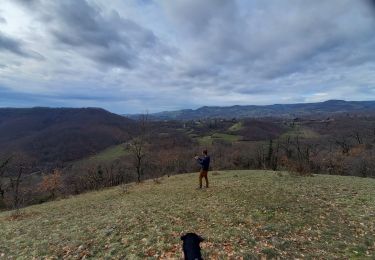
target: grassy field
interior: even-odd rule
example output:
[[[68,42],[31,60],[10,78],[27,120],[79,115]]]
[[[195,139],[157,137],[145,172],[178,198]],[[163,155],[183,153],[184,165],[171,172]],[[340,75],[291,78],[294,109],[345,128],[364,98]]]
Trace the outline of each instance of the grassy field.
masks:
[[[294,128],[287,132],[282,135],[282,137],[288,137],[286,136],[294,137],[298,136],[304,138],[318,138],[320,137],[319,133],[316,132],[309,128],[300,126],[301,125],[296,125]]]
[[[236,123],[229,128],[228,131],[235,132],[240,130],[243,129],[243,124],[242,122],[238,122]]]
[[[226,142],[231,143],[238,141],[242,138],[240,137],[242,136],[229,134],[219,133],[215,133],[213,134],[208,136],[198,137],[197,139],[200,145],[211,145],[214,140],[221,140]]]
[[[129,152],[125,150],[125,148],[124,144],[122,144],[118,145],[112,146],[100,152],[95,155],[85,158],[74,163],[77,164],[82,164],[90,162],[110,162],[119,158],[120,158],[128,153]]]
[[[375,180],[351,177],[329,176],[297,177],[289,174],[261,171],[228,171],[210,173],[211,188],[196,191],[197,174],[188,174],[162,178],[161,183],[151,181],[131,185],[127,188],[117,187],[31,207],[24,209],[20,218],[14,219],[9,212],[0,213],[0,258],[32,259],[32,257],[50,259],[64,258],[69,259],[93,258],[136,259],[180,259],[182,254],[181,249],[180,235],[185,232],[196,232],[207,239],[202,245],[203,255],[208,259],[257,259],[263,256],[269,259],[277,257],[284,259],[302,258],[337,259],[375,259]]]

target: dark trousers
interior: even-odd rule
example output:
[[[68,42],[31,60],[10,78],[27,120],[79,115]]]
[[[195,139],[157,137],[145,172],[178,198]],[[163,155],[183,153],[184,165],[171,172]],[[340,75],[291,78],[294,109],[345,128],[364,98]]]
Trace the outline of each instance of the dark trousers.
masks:
[[[199,184],[201,189],[202,187],[202,178],[205,178],[206,185],[207,189],[209,186],[208,175],[208,171],[204,170],[201,170],[199,176]]]

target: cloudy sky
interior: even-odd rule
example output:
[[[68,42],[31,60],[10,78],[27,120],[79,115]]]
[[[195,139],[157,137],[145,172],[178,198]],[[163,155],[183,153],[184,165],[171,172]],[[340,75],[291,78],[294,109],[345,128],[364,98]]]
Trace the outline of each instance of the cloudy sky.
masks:
[[[368,0],[232,0],[63,0],[59,1],[43,0],[0,0],[0,107],[60,106],[83,107],[91,106],[101,107],[117,113],[153,112],[186,108],[195,108],[205,105],[225,106],[239,104],[267,104],[323,101],[328,99],[375,100],[375,10]]]

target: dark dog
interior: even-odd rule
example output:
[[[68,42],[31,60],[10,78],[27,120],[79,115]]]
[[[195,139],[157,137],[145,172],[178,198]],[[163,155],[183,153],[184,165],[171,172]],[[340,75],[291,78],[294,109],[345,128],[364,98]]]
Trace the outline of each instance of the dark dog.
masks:
[[[194,233],[188,233],[180,237],[183,242],[183,248],[184,256],[186,260],[201,260],[203,259],[200,251],[201,249],[199,244],[204,241],[204,239],[198,235]]]

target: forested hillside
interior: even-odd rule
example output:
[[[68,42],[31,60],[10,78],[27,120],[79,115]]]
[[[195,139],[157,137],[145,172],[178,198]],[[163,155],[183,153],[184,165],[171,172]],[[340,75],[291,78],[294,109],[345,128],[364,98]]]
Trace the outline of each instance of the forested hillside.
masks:
[[[95,153],[111,145],[117,144],[129,139],[130,134],[134,132],[134,121],[98,108],[36,108],[24,109],[0,108],[0,145],[2,154],[21,153],[38,163],[60,163],[78,159]]]

